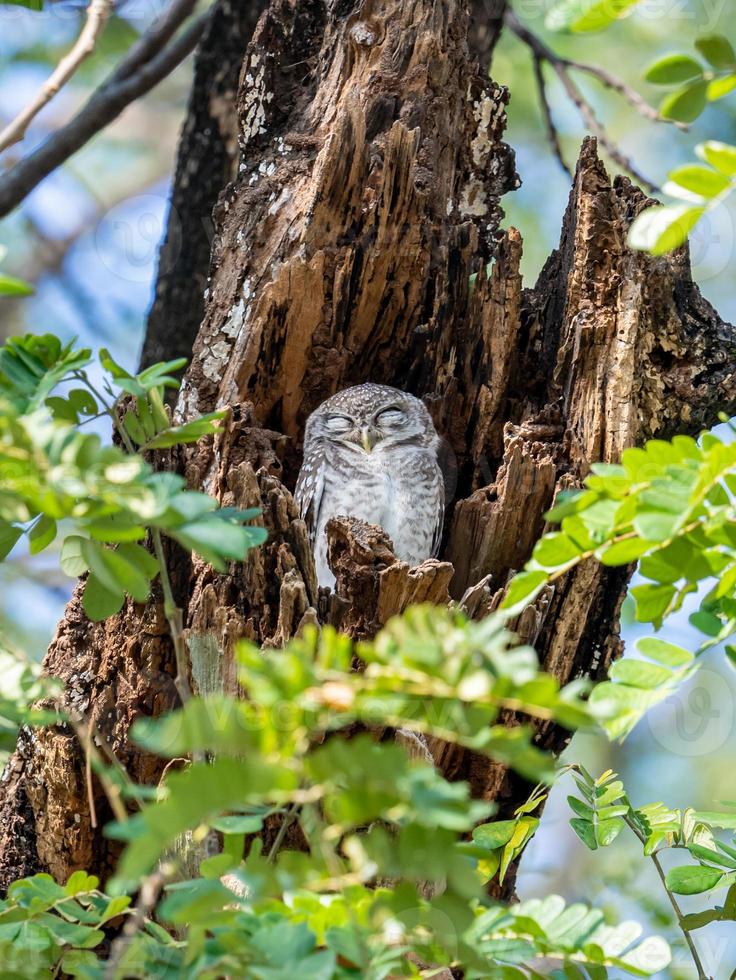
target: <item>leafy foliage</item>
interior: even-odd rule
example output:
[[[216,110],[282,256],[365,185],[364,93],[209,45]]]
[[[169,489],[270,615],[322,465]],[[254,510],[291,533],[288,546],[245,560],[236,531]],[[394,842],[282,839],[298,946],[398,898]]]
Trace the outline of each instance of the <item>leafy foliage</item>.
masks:
[[[105,940],[104,926],[119,917],[130,905],[128,896],[108,897],[98,890],[99,880],[80,871],[73,874],[63,887],[45,873],[11,883],[6,900],[0,900],[0,959],[5,977],[52,977],[63,958],[73,962],[82,950],[91,950]]]
[[[353,644],[330,629],[312,630],[266,657],[255,647],[243,645],[240,652],[240,678],[248,700],[219,697],[193,700],[161,721],[139,721],[132,734],[143,747],[169,758],[216,753],[214,764],[196,763],[169,778],[167,800],[147,808],[113,832],[122,832],[129,843],[118,872],[124,884],[147,872],[181,832],[207,823],[240,802],[248,807],[297,806],[304,799],[321,806],[335,835],[335,825],[343,835],[381,817],[387,804],[419,826],[468,831],[490,811],[485,805],[469,801],[465,784],[447,784],[430,768],[411,768],[404,750],[359,737],[348,743],[325,735],[344,728],[386,726],[456,742],[511,765],[527,777],[551,779],[555,771],[551,758],[533,746],[530,727],[508,728],[494,723],[504,707],[574,727],[592,723],[593,717],[581,699],[581,684],[561,690],[550,676],[540,671],[533,650],[513,645],[497,616],[476,624],[444,609],[416,606],[388,624],[372,643]],[[361,673],[349,671],[355,652],[367,665]],[[237,760],[245,755],[250,759],[244,768]]]
[[[162,400],[163,387],[178,385],[171,373],[184,365],[182,361],[157,364],[136,375],[128,374],[103,349],[99,361],[106,372],[104,387],[110,401],[93,386],[85,370],[92,362],[91,351],[60,342],[54,335],[11,337],[0,350],[0,398],[4,410],[0,419],[0,559],[5,557],[25,532],[34,555],[50,545],[63,527],[61,567],[71,576],[87,575],[83,607],[92,620],[101,620],[119,611],[127,594],[137,603],[148,600],[152,582],[160,572],[159,562],[141,545],[149,531],[162,532],[222,570],[228,560],[242,559],[247,550],[265,540],[265,529],[247,524],[257,512],[221,509],[209,495],[186,490],[183,478],[171,472],[156,472],[134,449],[144,451],[189,443],[214,432],[224,413],[214,413],[181,425],[172,425]],[[79,431],[80,417],[93,417],[106,412],[118,426],[126,449],[102,445],[98,436]],[[62,383],[78,383],[62,395],[51,394]],[[120,407],[126,394],[133,403],[123,413]]]
[[[490,879],[497,875],[499,882],[503,883],[507,871],[511,863],[519,858],[527,844],[535,834],[540,822],[540,817],[532,814],[541,807],[547,795],[538,785],[527,801],[515,810],[514,819],[489,822],[482,824],[474,829],[472,835],[473,844],[468,845],[468,852],[481,858],[478,865],[479,871]]]
[[[690,124],[702,113],[708,103],[719,100],[736,88],[736,54],[729,40],[722,35],[712,34],[699,37],[695,42],[696,49],[705,60],[706,64],[686,54],[670,54],[653,62],[645,72],[645,79],[653,84],[673,89],[660,103],[660,113],[663,118]]]
[[[736,186],[736,147],[713,141],[698,145],[695,149],[703,163],[680,166],[670,173],[663,190],[672,197],[679,199],[679,203],[653,206],[642,211],[633,222],[629,232],[629,244],[634,248],[648,251],[655,255],[664,254],[682,245],[701,218],[720,205]]]
[[[650,440],[645,447],[624,450],[621,464],[594,464],[582,490],[563,493],[547,519],[560,523],[560,530],[545,535],[538,543],[525,570],[514,578],[503,606],[511,613],[520,611],[549,582],[570,571],[581,561],[592,559],[610,567],[638,561],[641,575],[648,581],[631,589],[638,620],[660,627],[665,617],[680,609],[684,600],[706,582],[713,582],[690,621],[706,636],[696,654],[728,638],[736,629],[736,508],[732,495],[736,485],[736,443],[725,443],[709,432],[698,440],[678,435],[672,441]],[[638,650],[650,660],[627,660],[613,666],[609,682],[596,688],[590,701],[613,708],[606,727],[613,736],[625,735],[648,708],[665,697],[697,668],[694,656],[679,647],[656,640],[642,640]]]
[[[40,701],[52,700],[58,692],[60,687],[53,679],[43,675],[39,666],[26,660],[15,651],[5,648],[0,641],[0,763],[4,764],[9,753],[14,749],[20,725],[44,725],[58,721],[57,712],[36,706]]]
[[[698,669],[694,655],[683,648],[654,637],[646,637],[637,641],[636,648],[647,660],[631,657],[615,662],[609,670],[609,679],[597,685],[591,695],[591,703],[616,706],[609,717],[601,721],[611,738],[621,738],[628,734],[646,711],[667,698]]]
[[[282,650],[262,651],[243,643],[238,658],[244,698],[191,698],[176,712],[135,723],[134,738],[146,749],[182,763],[136,814],[106,828],[126,845],[108,896],[98,893],[96,880],[75,876],[65,890],[43,875],[15,883],[0,917],[0,942],[5,913],[11,926],[5,934],[23,949],[34,939],[44,958],[13,962],[18,976],[49,977],[57,966],[73,977],[302,977],[328,978],[410,976],[447,966],[461,968],[465,977],[539,978],[532,963],[542,956],[593,980],[607,976],[608,967],[647,977],[668,965],[669,949],[661,938],[641,939],[637,924],[607,925],[602,912],[552,896],[512,906],[490,901],[483,885],[498,868],[503,874],[535,830],[545,793],[540,785],[511,821],[487,822],[492,806],[470,798],[467,783],[446,781],[424,757],[412,758],[395,740],[379,737],[387,724],[419,736],[448,738],[515,765],[522,773],[554,771],[546,756],[531,746],[529,730],[502,729],[493,722],[503,707],[574,726],[591,720],[578,685],[560,692],[527,648],[516,646],[497,615],[477,624],[448,609],[416,607],[391,622],[373,642],[355,644],[331,630],[309,631]],[[154,918],[139,919],[111,951],[112,965],[95,951],[107,922],[132,916],[125,893],[156,881],[165,887]],[[199,876],[178,881],[180,847],[206,839],[214,829],[223,836],[222,852],[201,860]],[[281,826],[304,842],[304,850],[286,848]],[[350,670],[356,654],[365,662],[364,671]],[[251,837],[264,829],[267,846]]]
[[[736,813],[733,809],[723,812],[699,812],[692,809],[674,810],[659,802],[635,808],[627,796],[622,782],[610,770],[596,780],[580,766],[574,766],[576,783],[583,799],[570,796],[567,801],[576,815],[570,822],[574,831],[591,850],[609,846],[627,825],[642,843],[644,855],[652,858],[662,874],[658,856],[661,851],[669,849],[685,849],[697,862],[670,868],[664,877],[664,882],[677,916],[680,927],[687,933],[716,921],[736,921],[736,838],[729,844],[717,838],[716,830],[736,830]],[[674,895],[692,896],[723,888],[728,889],[724,904],[686,915],[682,914]]]
[[[634,923],[606,926],[602,912],[580,905],[566,907],[563,899],[555,895],[511,906],[491,905],[474,909],[456,929],[447,908],[393,889],[352,886],[338,895],[322,896],[301,889],[290,892],[288,899],[244,893],[233,878],[226,884],[213,877],[170,885],[159,911],[166,925],[186,931],[187,940],[178,940],[158,924],[148,919],[125,949],[113,977],[216,978],[235,975],[271,980],[275,977],[299,976],[316,980],[345,980],[349,977],[384,978],[390,975],[417,976],[417,957],[426,964],[463,963],[466,978],[540,978],[540,974],[526,964],[531,957],[546,956],[576,970],[575,976],[606,977],[608,966],[635,976],[649,976],[669,963],[667,944],[655,937],[639,941],[641,929]],[[8,976],[41,980],[60,967],[68,975],[89,980],[103,980],[107,966],[94,950],[103,941],[105,926],[131,918],[128,897],[110,897],[97,889],[97,880],[78,871],[63,888],[42,874],[15,883],[0,910],[0,949]]]

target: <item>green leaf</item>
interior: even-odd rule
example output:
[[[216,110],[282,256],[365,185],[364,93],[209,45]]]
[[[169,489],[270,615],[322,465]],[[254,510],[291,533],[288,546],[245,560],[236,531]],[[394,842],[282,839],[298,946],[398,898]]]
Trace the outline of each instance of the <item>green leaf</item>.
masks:
[[[699,156],[721,173],[727,176],[732,177],[736,176],[736,147],[722,142],[714,141],[709,141],[697,146],[696,151]]]
[[[724,872],[709,867],[687,865],[673,868],[666,873],[666,885],[674,894],[689,895],[700,894],[716,887],[724,876]]]
[[[587,819],[581,818],[574,818],[569,821],[571,827],[582,842],[591,850],[597,850],[599,845],[592,822]]]
[[[736,811],[730,813],[726,813],[715,811],[695,811],[693,814],[693,819],[707,824],[711,827],[722,829],[736,830]]]
[[[174,372],[177,372],[185,368],[188,362],[186,358],[180,358],[169,361],[156,363],[143,371],[137,376],[140,383],[148,390],[162,386],[167,387],[179,387],[179,381],[171,376]]]
[[[714,68],[721,69],[732,67],[736,67],[736,54],[729,40],[722,35],[715,34],[701,36],[695,40],[695,47],[699,52]]]
[[[727,177],[708,167],[693,164],[677,168],[669,174],[669,179],[688,190],[705,198],[715,197],[731,186],[731,182]]]
[[[668,667],[677,668],[690,664],[693,660],[693,654],[683,648],[655,637],[646,637],[638,640],[636,644],[638,651],[655,661]]]
[[[246,762],[229,758],[216,759],[212,764],[197,763],[182,771],[171,773],[166,781],[167,795],[164,800],[147,806],[125,823],[106,828],[110,836],[116,831],[123,832],[129,843],[119,862],[115,881],[117,891],[136,887],[140,877],[149,872],[164,851],[184,832],[219,816],[224,811],[231,810],[250,802],[260,803],[266,798],[275,798],[281,792],[294,790],[298,781],[295,774],[282,766],[269,763],[254,756]]]
[[[211,822],[212,828],[226,835],[234,834],[239,835],[257,833],[262,829],[264,820],[263,816],[257,815],[230,815],[219,817]]]
[[[517,820],[506,820],[483,824],[473,830],[472,835],[472,839],[483,846],[494,850],[507,844],[511,839],[516,829],[517,824]]]
[[[567,31],[578,33],[599,31],[608,27],[639,2],[639,0],[557,0],[546,16],[545,25],[548,30],[560,32]]]
[[[69,391],[67,396],[69,401],[72,406],[80,415],[84,415],[92,417],[99,413],[99,407],[96,400],[88,390],[83,388],[76,388]]]
[[[628,658],[614,662],[609,672],[610,678],[624,684],[634,687],[648,689],[654,689],[669,681],[672,677],[671,671],[664,667],[637,660]]]
[[[701,64],[696,60],[688,55],[675,53],[656,60],[646,70],[644,74],[645,80],[655,85],[675,85],[694,79],[703,77],[703,70]]]
[[[534,549],[533,558],[537,563],[545,568],[554,569],[564,565],[578,558],[582,552],[580,548],[572,541],[568,535],[562,532],[552,532],[541,538]]]
[[[76,410],[68,399],[58,396],[51,396],[46,399],[45,403],[46,407],[50,410],[54,419],[69,422],[74,425],[79,424],[79,416]]]
[[[132,561],[127,558],[122,546],[116,552],[92,540],[84,539],[81,545],[82,556],[93,574],[110,594],[127,593],[139,602],[145,602],[150,594],[149,576]],[[135,545],[127,545],[128,549],[140,547]]]
[[[63,571],[70,577],[78,577],[84,574],[88,571],[88,566],[83,556],[82,549],[85,539],[76,535],[70,535],[64,541],[61,549],[60,564]]]
[[[618,816],[613,818],[600,820],[595,828],[597,843],[602,847],[609,846],[619,835],[625,826],[624,820]]]
[[[617,542],[606,547],[600,554],[600,560],[603,565],[610,566],[624,565],[636,561],[652,547],[652,542],[632,538],[627,540]]]
[[[646,584],[631,588],[631,593],[636,603],[636,617],[639,622],[651,622],[658,628],[661,624],[662,620],[675,596],[675,587],[669,584],[652,585]]]
[[[0,561],[3,561],[9,554],[23,533],[23,529],[0,519]]]
[[[716,101],[731,93],[736,87],[736,74],[732,74],[725,77],[712,80],[708,83],[707,92],[707,99],[710,103]]]
[[[31,555],[36,555],[42,551],[55,540],[57,532],[57,523],[53,518],[43,515],[33,527],[29,533],[30,551]]]
[[[705,211],[704,207],[681,204],[650,207],[641,212],[633,222],[629,231],[628,242],[631,248],[647,251],[654,255],[662,255],[682,245],[687,239],[689,234]]]
[[[690,615],[689,620],[690,624],[706,635],[711,637],[715,637],[719,635],[722,629],[723,625],[718,617],[707,611],[702,609]]]
[[[116,593],[108,591],[94,575],[90,575],[86,583],[83,598],[83,607],[88,617],[93,621],[102,621],[119,612],[123,604],[124,596],[122,592]]]
[[[146,445],[145,449],[160,449],[198,441],[202,436],[210,435],[218,431],[219,427],[217,423],[226,415],[228,411],[218,411],[200,417],[190,422],[177,426],[167,428],[152,439]]]
[[[193,523],[189,523],[170,529],[167,533],[188,549],[194,551],[219,570],[224,570],[224,559],[242,560],[250,549],[264,542],[267,538],[267,533],[263,527],[244,526],[216,518],[216,514],[211,514]]]
[[[101,348],[99,354],[100,363],[104,369],[110,373],[116,385],[124,391],[135,396],[143,396],[147,393],[145,387],[132,375],[114,360],[106,348]]]
[[[21,296],[28,296],[33,294],[35,290],[32,286],[24,281],[8,275],[0,274],[0,295]]]
[[[708,87],[708,82],[700,81],[686,86],[667,96],[662,102],[659,109],[661,117],[685,123],[691,123],[700,116],[706,106]]]
[[[146,537],[146,528],[141,524],[131,521],[128,515],[122,514],[99,519],[87,524],[85,529],[93,539],[110,543],[139,541]]]
[[[519,572],[512,578],[505,597],[501,605],[501,609],[506,611],[509,615],[513,615],[520,611],[533,600],[547,582],[548,576],[546,572],[537,570]]]
[[[41,406],[58,383],[90,362],[90,351],[86,349],[74,349],[74,340],[64,347],[58,338],[51,334],[41,335],[27,334],[21,337],[9,337],[0,349],[0,389],[22,413]]]
[[[118,545],[115,553],[124,559],[131,565],[140,570],[148,582],[155,578],[160,571],[158,562],[154,555],[140,545],[129,542],[122,542]]]

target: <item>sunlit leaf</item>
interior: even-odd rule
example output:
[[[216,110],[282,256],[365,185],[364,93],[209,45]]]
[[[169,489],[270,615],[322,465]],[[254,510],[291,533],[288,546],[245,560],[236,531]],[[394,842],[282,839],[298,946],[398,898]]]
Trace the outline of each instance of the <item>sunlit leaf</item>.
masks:
[[[640,0],[558,0],[548,12],[545,23],[548,30],[557,31],[570,31],[576,33],[599,31],[609,26],[635,6]]]
[[[708,90],[708,81],[699,81],[690,84],[665,97],[659,108],[661,118],[669,119],[684,123],[691,123],[700,116],[706,106]]]
[[[632,248],[651,252],[654,255],[662,255],[684,244],[693,228],[704,213],[704,207],[694,207],[683,204],[650,207],[641,212],[634,221],[629,231],[628,242]]]
[[[655,61],[645,71],[644,78],[652,84],[663,85],[674,85],[697,78],[702,78],[703,74],[702,65],[692,57],[682,54],[670,54]]]

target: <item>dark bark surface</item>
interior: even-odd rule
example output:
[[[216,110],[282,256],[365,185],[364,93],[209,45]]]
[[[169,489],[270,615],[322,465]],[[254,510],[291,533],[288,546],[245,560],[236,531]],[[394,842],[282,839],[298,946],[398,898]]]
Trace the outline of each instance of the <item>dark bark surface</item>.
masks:
[[[243,53],[234,105],[240,147],[237,166],[216,207],[211,257],[199,242],[160,288],[146,347],[151,357],[172,356],[176,311],[210,269],[192,360],[177,408],[184,418],[220,405],[232,409],[224,432],[175,460],[192,486],[208,490],[227,505],[261,507],[270,540],[222,576],[199,560],[171,554],[172,570],[187,629],[195,690],[235,690],[233,652],[242,635],[268,646],[280,645],[308,622],[334,623],[358,636],[369,635],[411,602],[461,600],[471,615],[482,616],[498,604],[510,574],[523,565],[544,525],[543,515],[559,489],[579,483],[594,460],[617,460],[622,450],[652,435],[697,430],[736,405],[735,334],[701,297],[689,274],[687,251],[657,260],[626,248],[626,228],[647,199],[624,178],[611,182],[589,139],[582,150],[559,243],[532,290],[523,290],[519,270],[522,242],[516,230],[501,231],[501,196],[518,185],[512,152],[503,142],[507,93],[488,78],[470,53],[471,24],[464,4],[398,0],[289,3],[273,0]],[[304,420],[333,391],[366,380],[396,385],[424,397],[457,465],[441,558],[413,569],[396,560],[382,531],[351,521],[334,521],[330,540],[338,594],[318,593],[306,532],[291,496],[300,460]],[[128,728],[137,715],[155,715],[175,704],[173,656],[159,608],[130,606],[104,625],[88,625],[74,599],[46,660],[48,669],[64,679],[133,777],[155,783],[162,765],[129,745]],[[116,857],[113,847],[91,828],[86,800],[77,796],[83,756],[64,731],[52,731],[26,745],[4,794],[3,827],[12,827],[24,805],[41,864],[60,877],[81,866],[105,873]],[[521,636],[536,645],[544,665],[563,682],[585,675],[600,679],[621,648],[617,619],[629,572],[584,565],[543,593],[516,625]],[[524,800],[529,790],[503,767],[455,747],[433,745],[435,761],[449,778],[468,778],[475,795],[498,802],[503,815]],[[559,751],[566,736],[555,729],[540,728],[539,743]],[[180,164],[176,195],[187,202],[186,160]],[[198,83],[219,64],[212,54]]]
[[[145,367],[158,361],[189,356],[202,318],[214,227],[212,213],[220,193],[235,174],[238,159],[237,130],[234,101],[243,54],[266,0],[223,0],[212,7],[207,28],[196,54],[193,83],[184,125],[181,132],[165,239],[159,254],[156,289],[141,357],[141,366]]]

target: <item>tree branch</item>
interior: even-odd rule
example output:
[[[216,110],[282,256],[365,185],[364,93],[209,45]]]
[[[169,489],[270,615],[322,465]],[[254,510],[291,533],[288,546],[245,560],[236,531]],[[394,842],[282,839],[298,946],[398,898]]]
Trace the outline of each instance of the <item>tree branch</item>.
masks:
[[[92,54],[112,12],[114,0],[90,0],[84,25],[72,49],[65,55],[29,105],[22,110],[0,134],[0,152],[22,140],[30,123],[41,110],[57,95],[60,90],[72,77],[86,58]]]
[[[604,86],[614,91],[621,96],[645,119],[656,122],[671,124],[684,131],[689,129],[687,124],[661,116],[658,110],[652,106],[634,89],[617,76],[599,66],[584,62],[558,57],[559,63],[570,69],[586,73],[597,79]]]
[[[533,66],[541,109],[549,142],[555,155],[563,171],[572,179],[573,173],[564,158],[560,144],[559,135],[553,119],[547,93],[543,72],[543,59],[533,52]]]
[[[568,97],[576,107],[588,128],[597,138],[611,158],[649,192],[658,192],[658,187],[637,170],[632,162],[609,137],[605,129],[596,116],[592,107],[571,77],[569,71],[575,69],[592,75],[608,87],[618,92],[646,118],[662,121],[657,112],[621,79],[596,66],[572,61],[559,56],[538,37],[520,22],[512,10],[506,9],[504,20],[508,27],[531,51],[548,136],[554,152],[567,172],[568,169],[561,156],[557,131],[552,120],[540,63],[547,62],[557,75]]]
[[[168,10],[130,50],[118,67],[72,119],[45,142],[0,178],[0,217],[7,215],[48,175],[72,156],[94,136],[108,125],[131,103],[146,93],[167,76],[191,53],[201,36],[209,13],[204,14],[192,23],[175,39],[171,40],[178,28],[189,17],[197,0],[175,0]]]

